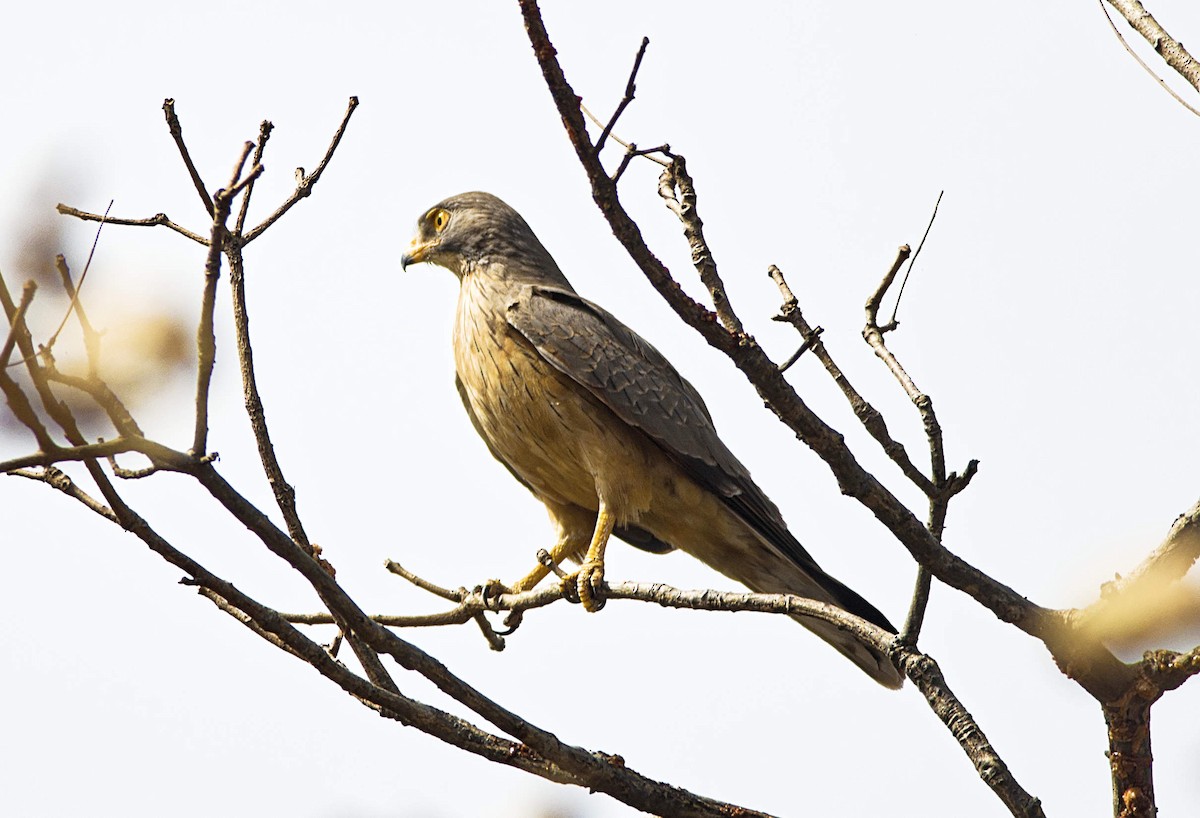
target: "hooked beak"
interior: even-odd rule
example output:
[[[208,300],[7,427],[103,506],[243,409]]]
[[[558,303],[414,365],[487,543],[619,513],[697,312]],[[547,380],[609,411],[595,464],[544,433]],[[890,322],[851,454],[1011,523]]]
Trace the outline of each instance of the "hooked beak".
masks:
[[[401,261],[402,270],[406,270],[408,266],[426,261],[426,256],[430,250],[436,246],[437,242],[422,243],[415,237],[412,243],[402,256]]]

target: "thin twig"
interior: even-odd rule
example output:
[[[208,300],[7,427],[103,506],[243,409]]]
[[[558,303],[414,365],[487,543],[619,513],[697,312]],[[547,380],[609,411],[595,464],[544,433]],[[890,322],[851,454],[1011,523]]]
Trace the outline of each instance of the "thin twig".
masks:
[[[270,121],[264,120],[260,124],[259,138],[251,161],[254,166],[261,165],[266,144],[269,139],[274,127]],[[243,233],[244,227],[253,190],[253,183],[246,190],[235,223],[234,234],[240,237]]]
[[[58,268],[63,279],[65,288],[69,298],[69,302],[66,312],[55,330],[43,346],[48,350],[52,349],[70,317],[77,306],[79,294],[84,284],[97,247],[100,236],[114,200],[110,200],[105,212],[101,218],[94,237],[84,268],[77,286],[73,285],[65,263],[65,259],[62,255],[58,255]],[[88,347],[89,367],[93,362],[93,349]]]
[[[627,153],[633,152],[635,156],[642,156],[664,167],[670,166],[670,159],[661,159],[651,155],[655,153],[664,153],[669,155],[670,151],[669,145],[665,145],[652,149],[638,150],[635,145],[620,138],[614,133],[610,133],[608,137],[627,149]],[[579,104],[580,111],[594,124],[602,129],[605,125],[583,104],[582,99]]]
[[[939,194],[929,221],[916,250],[911,256],[903,278],[899,287],[891,316],[887,323],[888,327],[894,328],[898,325],[897,318],[899,305],[907,283],[935,220],[944,193],[944,189]]]
[[[254,617],[237,608],[212,589],[201,586],[197,588],[198,593],[210,601],[225,613],[229,614],[251,630],[274,646],[304,661],[305,655],[293,647],[289,642],[273,633],[255,621]],[[181,583],[187,585],[198,585],[194,580]]]
[[[118,521],[113,511],[81,489],[70,477],[57,468],[51,466],[35,471],[20,468],[6,473],[45,483],[59,491],[76,500],[95,513],[114,523]]]
[[[459,625],[471,620],[482,608],[464,604],[442,612],[427,614],[396,615],[390,614],[374,614],[369,617],[372,621],[384,626],[410,628],[433,627]],[[311,625],[336,625],[336,619],[329,612],[315,612],[313,613],[280,613],[282,618],[294,624]]]
[[[300,169],[297,174],[297,186],[289,198],[261,223],[244,235],[243,244],[248,244],[253,241],[302,199],[310,195],[313,188],[329,163],[345,132],[351,116],[359,103],[358,96],[351,96],[342,120],[317,168],[310,174],[305,175]]]
[[[781,373],[785,372],[789,369],[819,340],[820,336],[824,331],[823,327],[818,326],[811,328],[811,338],[806,338],[792,355],[782,363],[777,367]]]
[[[914,588],[905,622],[898,637],[898,641],[906,646],[915,647],[918,641],[931,591],[932,577],[927,568],[918,565]],[[942,541],[950,497],[943,491],[939,491],[929,497],[930,516],[927,525],[933,537],[940,542]]]
[[[182,127],[174,107],[175,103],[174,99],[169,98],[164,100],[163,109],[167,124],[171,135],[174,140],[194,186],[210,218],[215,216],[214,204],[208,193],[207,187],[201,178],[182,137]]]
[[[879,286],[866,302],[866,324],[862,332],[863,338],[892,373],[918,410],[929,442],[932,469],[931,478],[935,486],[941,486],[946,480],[945,458],[941,429],[930,397],[918,389],[914,381],[887,346],[884,337],[886,329],[878,324],[878,309],[883,296],[894,281],[897,272],[910,253],[909,245],[902,245]]]
[[[244,265],[241,249],[235,246],[229,252],[230,283],[235,331],[235,340],[243,389],[244,403],[254,436],[261,464],[292,539],[303,548],[310,551],[311,545],[297,510],[294,488],[285,478],[269,432],[265,416],[265,408],[257,384],[246,299]]]
[[[634,157],[638,155],[638,150],[636,144],[630,143],[627,148],[617,169],[612,175],[612,179],[615,185],[618,183]]]
[[[504,636],[496,632],[487,619],[484,613],[480,612],[471,618],[475,621],[488,644],[491,649],[495,651],[502,651],[505,647],[505,643]]]
[[[37,465],[43,466],[51,462],[40,453],[55,449],[55,444],[48,430],[38,416],[25,392],[15,380],[9,376],[6,368],[0,368],[0,388],[15,418],[32,433],[38,445],[40,452],[30,458],[18,459],[0,464],[0,473]]]
[[[669,167],[675,157],[667,143],[662,145],[647,149],[639,149],[635,143],[628,143],[627,149],[617,170],[611,177],[614,184],[617,184],[634,158],[645,157],[664,167]],[[653,157],[656,153],[668,157],[667,159],[660,159]]]
[[[118,478],[127,480],[142,479],[148,477],[161,471],[160,467],[156,465],[152,465],[139,469],[127,469],[120,467],[116,461],[115,455],[110,455],[106,458],[113,474]]]
[[[887,324],[881,327],[878,323],[878,313],[884,296],[893,283],[898,272],[903,265],[911,256],[911,248],[907,243],[897,248],[897,254],[885,275],[866,303],[866,311],[868,318],[868,326],[872,326],[882,334],[895,328],[895,324]]]
[[[82,443],[64,447],[49,441],[41,445],[42,451],[0,461],[0,473],[39,466],[46,467],[62,462],[87,461],[130,452],[142,453],[166,471],[186,471],[192,465],[192,459],[186,454],[172,450],[167,447],[144,438],[127,438],[123,436],[94,443]],[[72,429],[70,436],[77,437],[77,427]],[[55,411],[62,411],[60,406]]]
[[[833,359],[820,337],[820,328],[811,326],[804,317],[797,299],[785,279],[782,271],[775,264],[768,267],[768,274],[777,284],[784,299],[778,318],[794,325],[805,343],[792,359],[797,358],[801,352],[810,349],[845,396],[853,412],[865,429],[879,444],[887,455],[900,469],[909,480],[929,497],[935,492],[934,483],[913,464],[904,446],[891,435],[883,415],[856,389]],[[782,373],[794,361],[790,360],[779,368]]]
[[[79,295],[79,288],[75,287],[69,267],[63,254],[57,254],[54,262],[64,289],[71,301],[83,338],[88,365],[88,373],[90,378],[98,378],[101,336],[91,324]],[[89,252],[88,265],[90,265],[91,257]],[[85,266],[84,277],[89,267]],[[84,280],[81,276],[80,287]]]
[[[915,647],[918,641],[931,591],[932,577],[928,570],[922,566],[918,566],[914,587],[905,621],[898,638],[900,643],[910,647]]]
[[[44,370],[47,379],[77,389],[91,397],[94,402],[104,410],[115,428],[121,435],[131,438],[143,437],[143,433],[127,408],[106,383],[94,374],[84,378],[63,373],[52,365],[47,365]]]
[[[561,580],[566,580],[570,577],[569,573],[560,567],[548,550],[544,549],[539,549],[536,554],[536,558],[539,563],[548,569]]]
[[[18,335],[25,327],[25,316],[37,289],[36,281],[28,280],[23,286],[20,300],[13,314],[9,319],[9,328],[4,342],[0,349],[0,369],[6,368],[9,364],[9,359],[16,343]]]
[[[20,423],[30,430],[42,452],[55,448],[55,443],[46,426],[42,422],[23,388],[9,375],[7,366],[0,366],[0,387],[13,414]],[[2,273],[0,273],[0,301],[10,328],[5,340],[12,339],[22,354],[26,369],[32,373],[38,369],[30,333],[24,320],[18,320],[18,306],[13,301]],[[45,403],[45,394],[36,377],[33,383]],[[27,291],[33,296],[27,285],[23,290],[22,301]],[[0,467],[0,472],[9,471]]]
[[[877,321],[881,302],[893,283],[900,267],[908,260],[910,273],[915,258],[908,245],[902,245],[879,285],[865,303],[866,323],[862,332],[862,337],[897,380],[916,408],[927,438],[931,461],[930,490],[926,491],[930,508],[927,529],[934,540],[941,542],[950,498],[965,487],[978,466],[977,461],[971,461],[963,479],[950,482],[946,470],[943,435],[931,398],[920,390],[896,357],[886,345],[885,333],[897,327],[896,315],[900,298],[898,294],[891,319],[882,328]],[[901,643],[915,647],[922,626],[931,588],[931,578],[928,566],[919,563],[909,610],[900,637]],[[917,252],[931,229],[941,199],[940,195]]]
[[[549,583],[533,590],[517,593],[483,593],[483,587],[470,591],[451,592],[405,570],[401,575],[413,584],[435,595],[456,603],[455,606],[444,611],[427,614],[374,614],[369,617],[373,622],[390,627],[417,628],[462,625],[480,614],[492,612],[522,612],[548,606],[562,599],[571,599],[571,589]],[[335,625],[335,619],[328,613],[315,613],[285,613],[281,615],[289,622],[308,625]],[[667,593],[674,591],[666,586],[624,583],[617,586],[604,585],[605,589],[619,588],[623,594],[629,588],[639,588],[624,598],[658,602],[658,598],[641,597],[644,589],[665,588]],[[394,572],[400,566],[389,562],[388,568]],[[694,594],[715,594],[711,591]]]
[[[108,224],[126,226],[164,226],[200,244],[207,246],[210,240],[171,221],[163,212],[151,217],[140,219],[109,217],[85,211],[60,203],[55,208],[60,214],[74,217],[84,221],[102,221]]]
[[[195,457],[203,457],[207,452],[208,416],[208,399],[215,361],[216,343],[214,324],[217,285],[220,276],[221,258],[228,232],[226,224],[229,217],[233,199],[239,189],[243,168],[254,146],[252,142],[245,142],[227,186],[215,194],[213,208],[213,220],[208,251],[204,267],[205,279],[197,337],[198,360],[195,405],[195,421],[192,452]],[[261,173],[261,164],[255,168]]]
[[[226,194],[231,200],[253,185],[257,178],[265,172],[265,167],[260,164],[253,164],[249,172],[227,191]],[[247,142],[246,144],[252,146],[254,143]]]
[[[621,115],[629,104],[633,101],[636,89],[635,80],[650,41],[648,37],[643,37],[628,79],[624,95],[612,116],[603,129],[596,142],[595,151],[598,156],[602,150],[605,143]]]
[[[441,598],[454,602],[461,602],[466,594],[465,588],[454,591],[441,587],[428,581],[409,571],[395,561],[388,559],[385,563],[385,567],[389,572],[402,577],[409,582],[426,591]]]

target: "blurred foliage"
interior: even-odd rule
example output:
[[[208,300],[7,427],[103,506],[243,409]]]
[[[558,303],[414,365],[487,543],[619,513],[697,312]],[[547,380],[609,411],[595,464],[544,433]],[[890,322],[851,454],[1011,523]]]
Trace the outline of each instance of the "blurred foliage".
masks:
[[[1147,579],[1134,583],[1130,588],[1104,597],[1089,619],[1089,625],[1104,643],[1120,656],[1135,659],[1148,650],[1176,644],[1186,649],[1200,641],[1200,578],[1180,581]]]
[[[100,337],[98,374],[136,416],[138,407],[159,396],[171,380],[189,371],[195,358],[194,329],[178,312],[143,288],[134,290],[119,277],[105,278],[92,271],[83,281],[79,298]],[[65,197],[69,184],[55,184],[54,174],[46,174],[33,192],[29,193],[21,222],[8,226],[9,247],[15,251],[13,267],[5,270],[5,280],[15,300],[24,282],[31,279],[39,285],[27,319],[35,346],[42,349],[68,313],[71,303],[55,265],[55,258],[67,245],[64,227],[68,220],[55,212],[53,203]],[[70,315],[51,351],[58,370],[69,375],[86,376],[89,366],[77,319]],[[63,385],[56,392],[68,403],[85,432],[111,437],[112,431],[103,414],[84,394]],[[0,432],[24,432],[10,412],[0,413]],[[79,287],[84,269],[84,258],[68,259],[75,284]],[[32,393],[22,367],[11,366],[10,373]],[[103,264],[105,237],[101,234],[93,267]],[[9,363],[21,361],[17,351]]]

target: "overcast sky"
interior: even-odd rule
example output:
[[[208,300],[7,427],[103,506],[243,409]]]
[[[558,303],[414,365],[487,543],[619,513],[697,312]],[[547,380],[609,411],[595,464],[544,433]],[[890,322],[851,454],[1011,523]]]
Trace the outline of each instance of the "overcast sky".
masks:
[[[748,330],[779,360],[797,345],[765,269],[778,263],[838,360],[922,463],[921,427],[905,398],[859,338],[863,302],[901,243],[918,241],[940,190],[946,194],[889,343],[939,409],[951,469],[979,458],[979,476],[951,508],[946,545],[1040,605],[1087,605],[1103,582],[1134,567],[1198,495],[1196,153],[1197,118],[1163,93],[1121,48],[1096,4],[544,2],[546,23],[574,88],[597,113],[616,105],[642,35],[652,40],[619,135],[644,146],[666,142],[688,158],[712,250]],[[207,222],[162,120],[162,99],[174,97],[189,146],[210,189],[219,186],[264,117],[275,124],[251,211],[261,218],[293,188],[293,168],[316,165],[352,94],[362,99],[341,148],[314,193],[247,251],[256,360],[275,442],[308,529],[368,612],[437,611],[440,602],[384,574],[385,557],[449,587],[520,576],[552,535],[541,506],[486,453],[454,392],[449,329],[457,284],[444,269],[398,266],[419,214],[445,196],[474,188],[497,193],[525,216],[580,292],[606,306],[656,344],[704,394],[722,434],[823,566],[901,621],[914,574],[910,557],[858,504],[840,496],[826,467],[780,426],[733,367],[673,318],[614,240],[594,205],[526,40],[515,1],[438,3],[22,3],[7,12],[1,59],[5,121],[0,137],[0,268],[14,288],[56,249],[81,270],[95,228],[54,215],[55,202],[137,218],[161,212],[201,233]],[[205,603],[139,542],[40,484],[2,479],[0,812],[25,816],[291,815],[297,818],[626,816],[624,805],[481,761],[378,717]],[[916,690],[885,691],[793,623],[771,616],[704,614],[622,602],[593,617],[564,604],[530,616],[503,654],[489,652],[474,626],[404,634],[497,701],[575,744],[617,754],[647,776],[779,815],[1006,815]],[[1096,816],[1110,809],[1104,727],[1098,705],[1057,671],[1045,649],[953,590],[936,586],[922,642],[1020,781],[1055,816]],[[151,317],[194,330],[204,250],[163,228],[105,228],[84,291],[94,321],[117,341]],[[261,600],[288,610],[315,610],[311,592],[182,477],[165,475],[120,488],[166,537]],[[1155,706],[1156,783],[1162,815],[1188,815],[1200,801],[1200,681]],[[224,475],[265,509],[270,502],[243,414],[224,284],[210,442]],[[621,194],[658,256],[696,293],[685,240],[656,194],[657,168],[645,161],[625,174]],[[890,487],[915,503],[919,500],[858,427],[830,380],[806,359],[788,377]],[[610,550],[607,577],[732,590],[731,583],[686,556],[653,557],[619,545]],[[136,411],[147,432],[180,450],[190,446],[190,375],[162,375]],[[1149,8],[1185,44],[1200,40],[1200,6],[1183,0],[1155,0]],[[44,338],[62,315],[45,285],[32,318]],[[420,679],[397,672],[403,692],[461,713]],[[31,439],[0,429],[0,457],[34,450]],[[1187,649],[1200,640],[1193,631],[1164,646]]]

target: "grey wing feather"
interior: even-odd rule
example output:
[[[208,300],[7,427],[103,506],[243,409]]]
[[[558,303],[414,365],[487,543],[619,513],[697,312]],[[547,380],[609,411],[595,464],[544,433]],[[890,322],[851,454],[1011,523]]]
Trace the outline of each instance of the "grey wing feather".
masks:
[[[720,440],[701,396],[654,347],[603,309],[568,290],[535,285],[522,288],[520,295],[508,305],[507,318],[510,324],[534,345],[541,357],[583,386],[625,422],[642,430],[698,483],[722,496],[729,507],[791,560],[816,577],[827,576],[787,529],[777,508],[753,482],[748,471]]]

